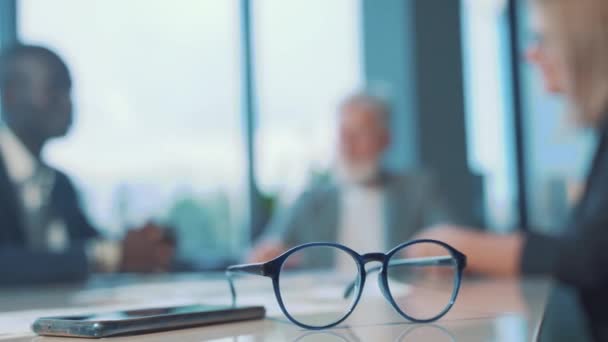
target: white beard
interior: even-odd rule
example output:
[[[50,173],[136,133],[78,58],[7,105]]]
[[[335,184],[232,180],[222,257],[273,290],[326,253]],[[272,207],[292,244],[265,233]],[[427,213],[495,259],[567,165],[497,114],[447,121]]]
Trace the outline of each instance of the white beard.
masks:
[[[350,164],[338,158],[335,169],[338,182],[347,185],[363,185],[375,181],[380,173],[379,163],[375,161],[355,164]]]

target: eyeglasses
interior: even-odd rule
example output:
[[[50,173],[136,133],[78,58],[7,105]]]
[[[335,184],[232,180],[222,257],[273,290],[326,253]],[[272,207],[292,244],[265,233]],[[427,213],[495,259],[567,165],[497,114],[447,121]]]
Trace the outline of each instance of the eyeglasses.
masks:
[[[387,253],[370,253],[361,255],[345,246],[333,243],[310,243],[294,247],[275,259],[264,263],[237,265],[228,267],[226,273],[232,297],[232,304],[236,306],[236,292],[233,278],[238,274],[250,274],[272,278],[275,296],[282,311],[289,320],[300,327],[317,330],[333,327],[341,323],[352,313],[360,298],[368,274],[378,272],[378,283],[383,295],[399,314],[408,320],[418,323],[426,323],[436,321],[445,315],[452,307],[458,294],[463,271],[466,265],[466,256],[447,244],[434,240],[416,240],[401,244]],[[314,283],[308,284],[289,276],[291,270],[297,269],[296,265],[317,269],[332,263],[337,266],[334,271],[320,273],[314,277]],[[312,305],[325,313],[312,315],[298,308]],[[376,262],[381,264],[367,269],[366,264]],[[330,307],[329,313],[324,308]]]

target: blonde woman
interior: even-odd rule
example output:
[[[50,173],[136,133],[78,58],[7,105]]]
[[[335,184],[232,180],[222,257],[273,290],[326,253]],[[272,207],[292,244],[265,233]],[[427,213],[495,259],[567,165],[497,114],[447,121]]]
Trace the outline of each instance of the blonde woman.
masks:
[[[451,244],[468,255],[468,269],[474,272],[494,276],[514,276],[532,274],[549,274],[564,284],[573,286],[578,290],[580,299],[589,316],[595,337],[599,340],[608,340],[608,0],[531,0],[533,26],[538,38],[528,52],[529,60],[537,66],[542,74],[547,91],[562,94],[567,100],[580,123],[595,129],[599,137],[599,142],[584,193],[568,224],[565,235],[561,237],[551,237],[533,233],[500,236],[455,226],[443,226],[428,230],[419,237],[438,239]]]

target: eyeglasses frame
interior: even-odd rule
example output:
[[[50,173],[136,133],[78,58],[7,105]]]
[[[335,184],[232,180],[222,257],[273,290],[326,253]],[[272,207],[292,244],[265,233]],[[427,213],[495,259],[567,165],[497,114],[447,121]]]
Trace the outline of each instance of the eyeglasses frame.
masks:
[[[328,242],[316,242],[299,245],[288,250],[279,256],[267,262],[229,266],[226,270],[226,275],[229,285],[232,298],[232,305],[236,307],[236,292],[234,284],[234,276],[241,274],[247,274],[268,277],[272,279],[274,293],[281,310],[290,321],[303,328],[311,330],[322,330],[336,326],[345,321],[352,313],[360,300],[368,273],[375,270],[366,271],[365,264],[372,262],[381,262],[381,267],[379,277],[379,283],[381,291],[386,299],[401,316],[414,323],[428,323],[436,321],[445,315],[452,307],[458,295],[462,279],[462,275],[466,265],[466,256],[451,246],[441,241],[429,239],[419,239],[403,243],[395,247],[386,253],[372,253],[360,254],[341,244]],[[284,304],[280,289],[280,274],[285,261],[293,254],[303,249],[313,247],[330,247],[337,248],[347,253],[356,261],[359,272],[356,287],[356,297],[343,317],[337,321],[323,326],[313,326],[302,323],[297,320],[289,313]],[[454,288],[449,302],[444,310],[432,318],[426,319],[417,319],[403,312],[397,304],[390,291],[388,283],[388,264],[395,253],[407,247],[422,243],[432,243],[443,247],[449,252],[456,262],[456,274],[454,278]]]

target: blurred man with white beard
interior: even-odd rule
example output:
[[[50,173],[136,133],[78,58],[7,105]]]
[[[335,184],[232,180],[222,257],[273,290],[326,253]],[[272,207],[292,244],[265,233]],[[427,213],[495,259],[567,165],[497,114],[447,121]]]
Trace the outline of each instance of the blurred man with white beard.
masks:
[[[264,235],[256,244],[248,257],[251,262],[267,261],[281,254],[289,248],[302,243],[323,241],[341,243],[361,253],[385,251],[409,239],[423,228],[453,220],[430,173],[419,170],[412,170],[398,174],[387,171],[382,165],[383,156],[390,144],[390,107],[382,99],[366,93],[357,93],[345,99],[339,108],[337,159],[332,182],[322,185],[316,185],[302,194],[290,209],[276,214]],[[340,262],[320,257],[309,266],[332,266]]]

